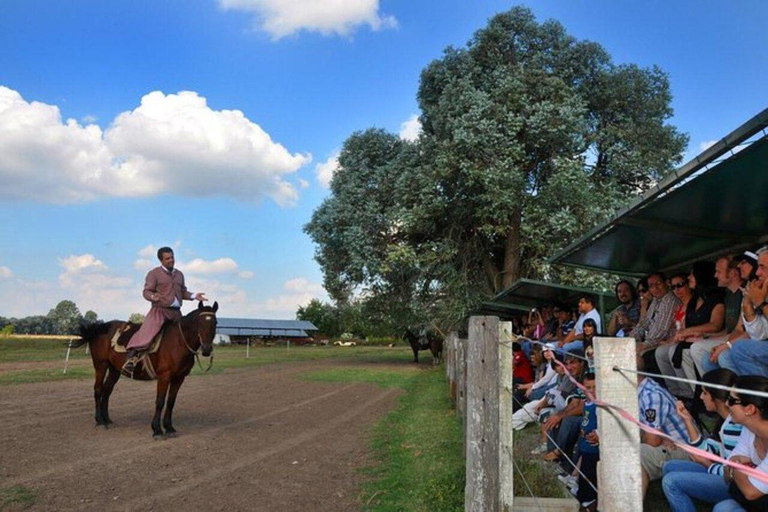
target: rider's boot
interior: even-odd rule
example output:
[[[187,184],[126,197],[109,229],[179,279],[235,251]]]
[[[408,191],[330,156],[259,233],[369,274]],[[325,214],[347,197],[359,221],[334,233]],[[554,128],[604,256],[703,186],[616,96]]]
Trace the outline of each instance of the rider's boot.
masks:
[[[136,365],[139,359],[140,354],[140,350],[134,348],[128,350],[126,363],[123,365],[122,372],[132,378]]]

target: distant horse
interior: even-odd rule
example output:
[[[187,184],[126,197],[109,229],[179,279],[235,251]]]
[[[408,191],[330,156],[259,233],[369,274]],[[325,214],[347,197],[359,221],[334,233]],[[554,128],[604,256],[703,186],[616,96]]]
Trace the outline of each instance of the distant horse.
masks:
[[[197,309],[184,316],[179,322],[166,323],[162,330],[162,339],[158,352],[145,356],[150,359],[158,381],[154,417],[151,424],[154,439],[166,436],[174,437],[177,433],[172,424],[172,414],[177,394],[186,377],[193,368],[197,352],[202,348],[202,355],[208,357],[213,349],[212,343],[216,332],[218,303],[216,302],[211,306],[205,306],[200,302]],[[95,419],[97,425],[107,427],[112,422],[109,416],[109,399],[115,385],[121,374],[121,369],[126,361],[126,353],[116,352],[111,346],[111,341],[118,329],[124,326],[126,322],[112,321],[111,322],[80,326],[81,339],[73,347],[89,344],[95,372],[94,396],[95,402]],[[138,380],[153,380],[146,370],[146,361],[136,367],[133,377]],[[161,414],[165,406],[165,412],[161,426]]]
[[[420,333],[420,329],[416,328],[407,327],[402,338],[409,343],[414,354],[414,362],[418,364],[418,352],[421,350],[430,350],[433,357],[432,364],[436,365],[440,363],[443,346],[443,341],[442,337],[428,329]]]

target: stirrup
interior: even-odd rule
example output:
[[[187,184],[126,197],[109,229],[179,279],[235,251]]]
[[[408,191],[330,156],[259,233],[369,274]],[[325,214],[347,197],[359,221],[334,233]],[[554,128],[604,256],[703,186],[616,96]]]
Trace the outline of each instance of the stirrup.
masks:
[[[127,359],[122,368],[120,372],[128,377],[132,378],[135,371],[140,358],[140,356],[134,356]]]

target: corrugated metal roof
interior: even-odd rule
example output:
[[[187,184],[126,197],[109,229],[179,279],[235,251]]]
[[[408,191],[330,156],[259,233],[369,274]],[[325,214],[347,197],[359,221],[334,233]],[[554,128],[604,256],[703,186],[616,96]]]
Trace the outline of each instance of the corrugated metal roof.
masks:
[[[297,338],[298,337],[310,337],[306,331],[295,329],[276,329],[272,330],[268,329],[239,328],[233,327],[223,327],[217,326],[217,333],[233,336],[253,336],[262,337],[266,336],[285,337]]]
[[[217,318],[217,329],[228,328],[251,329],[278,330],[295,330],[314,331],[319,330],[310,321],[290,320],[253,319],[239,318]]]

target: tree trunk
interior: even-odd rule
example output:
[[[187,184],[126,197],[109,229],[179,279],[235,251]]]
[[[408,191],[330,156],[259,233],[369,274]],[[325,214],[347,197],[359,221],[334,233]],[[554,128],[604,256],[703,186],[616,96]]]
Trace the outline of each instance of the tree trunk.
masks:
[[[502,285],[502,290],[509,288],[512,284],[520,278],[521,258],[521,211],[519,208],[514,210],[512,217],[512,222],[508,230],[505,242],[504,263]]]

